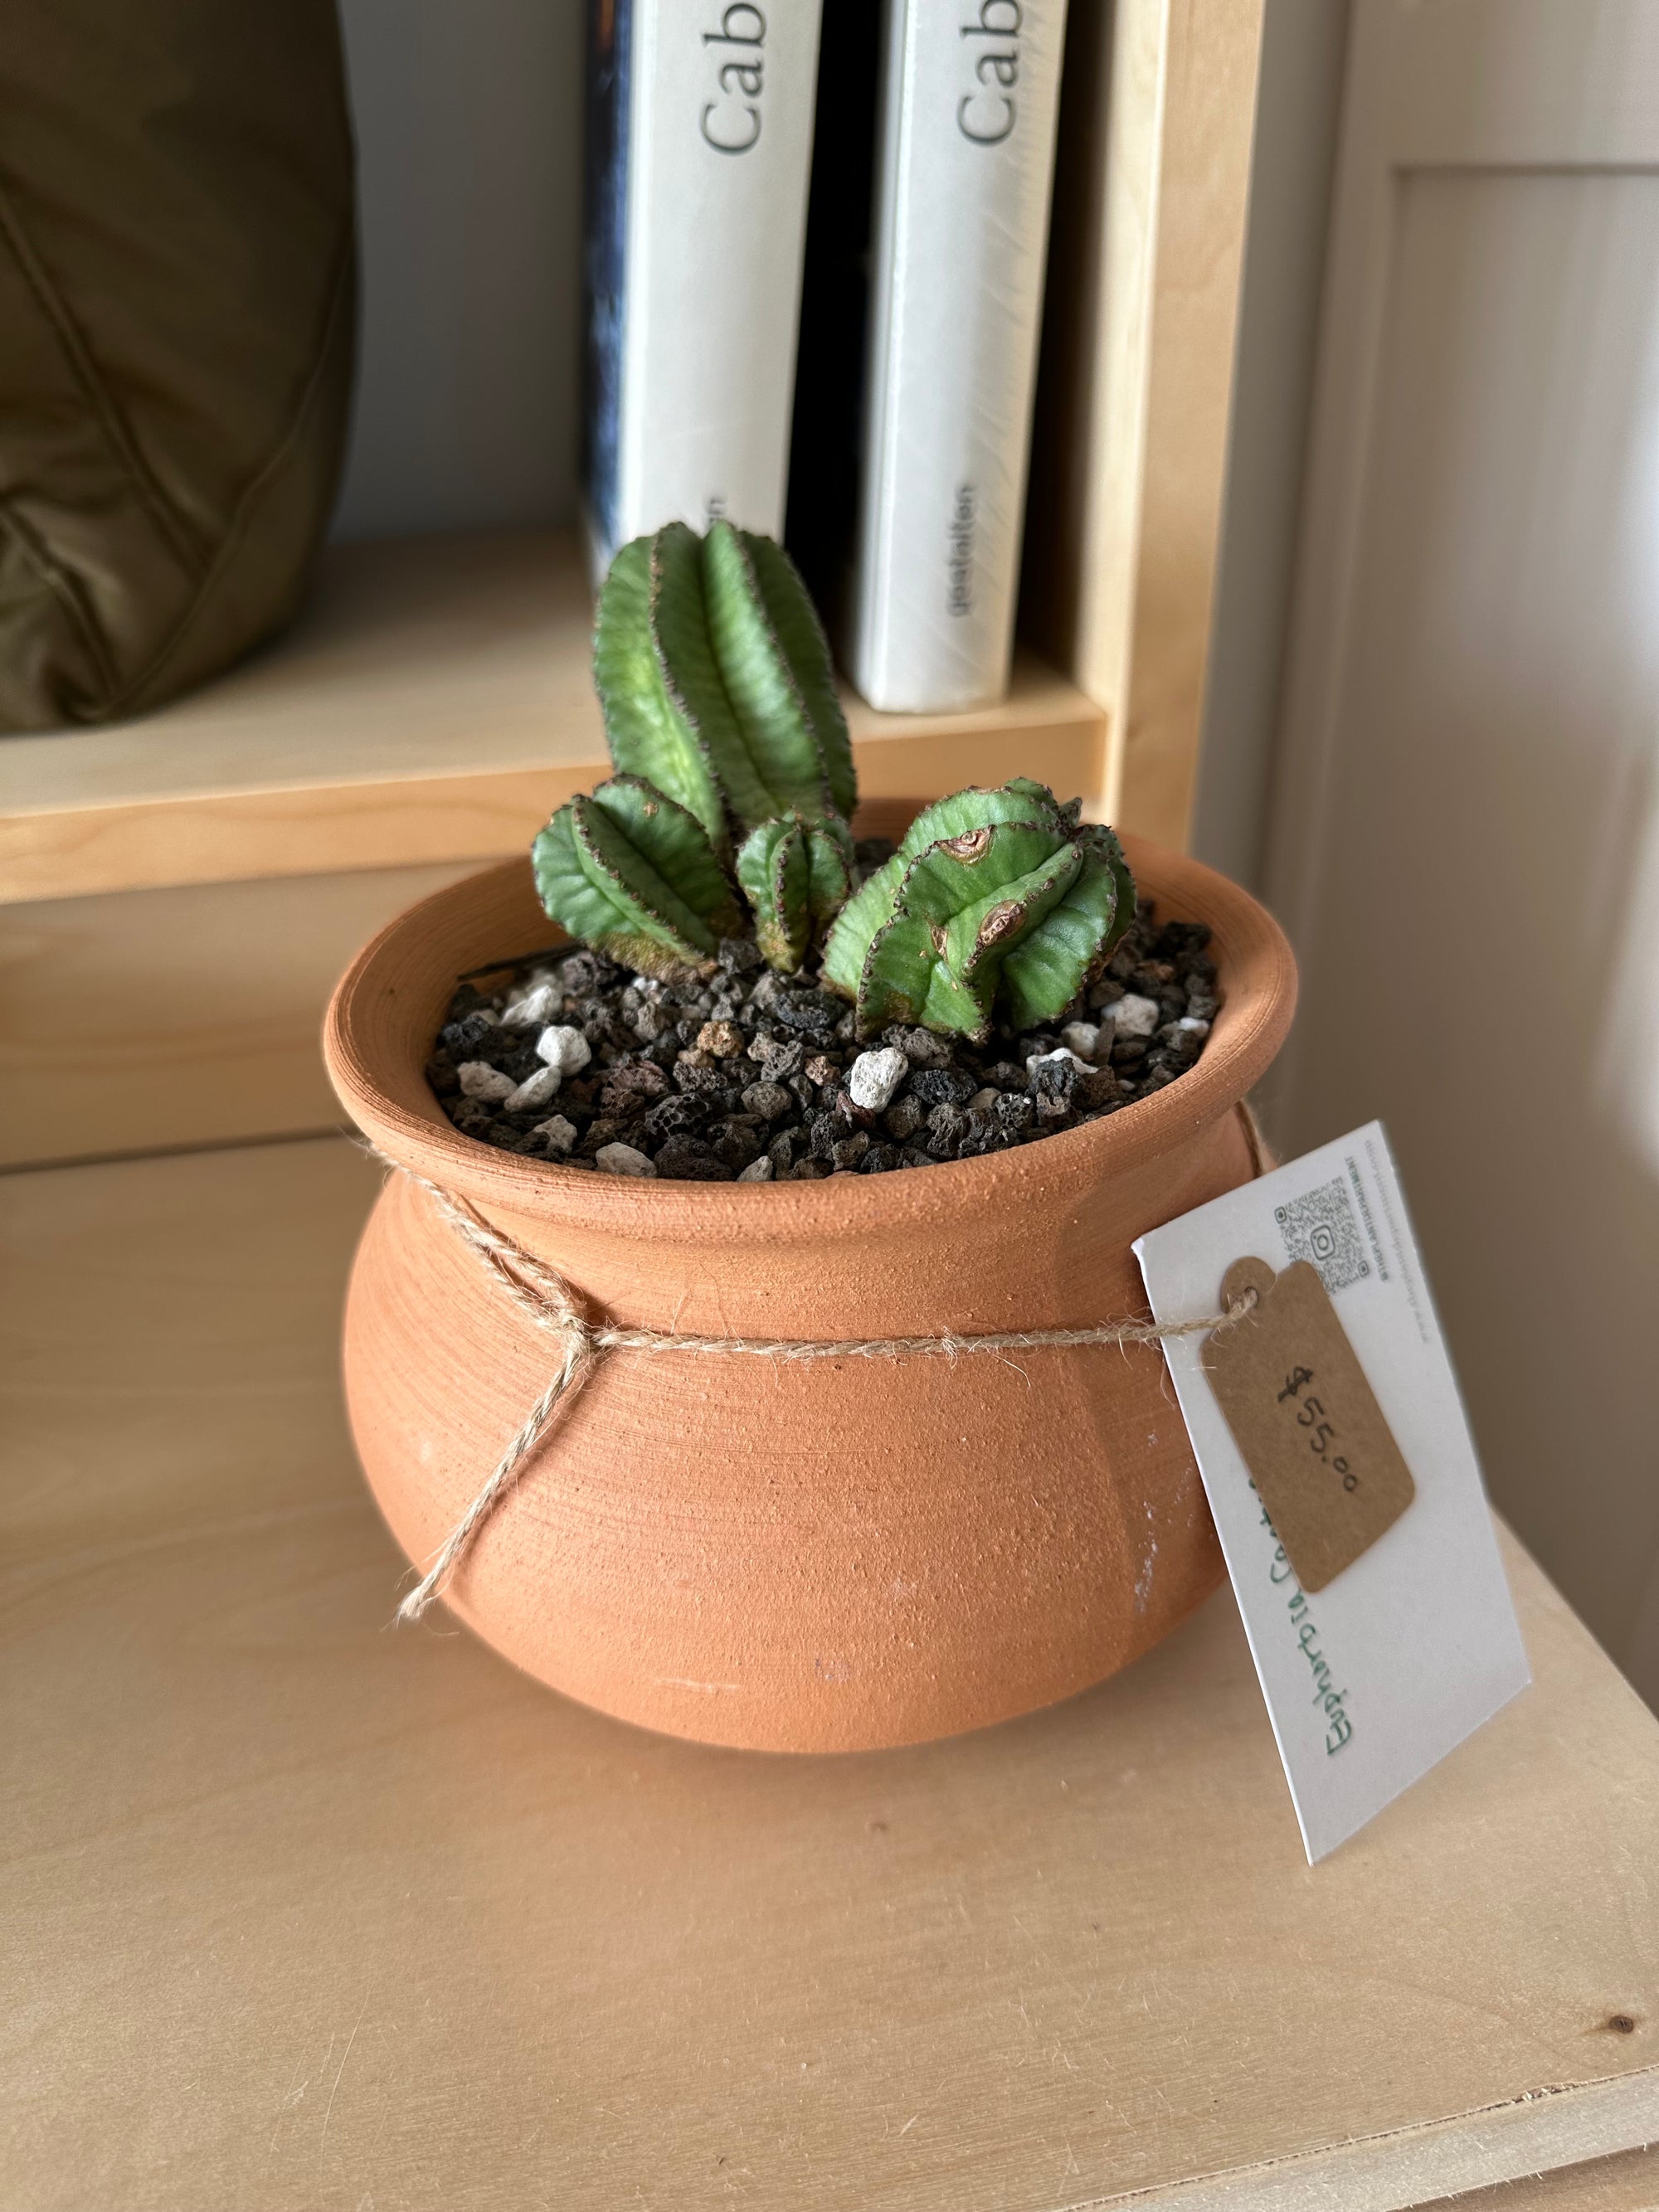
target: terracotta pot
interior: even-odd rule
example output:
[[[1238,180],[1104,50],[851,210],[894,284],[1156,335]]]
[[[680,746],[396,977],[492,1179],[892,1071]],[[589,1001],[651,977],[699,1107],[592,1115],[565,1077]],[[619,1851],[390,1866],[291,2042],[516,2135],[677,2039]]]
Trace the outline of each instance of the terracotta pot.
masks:
[[[726,1745],[793,1751],[849,1750],[923,1741],[1000,1720],[1063,1698],[1124,1667],[1180,1623],[1220,1579],[1219,1553],[1184,1430],[1156,1348],[766,1364],[754,1358],[612,1353],[564,1413],[516,1489],[485,1526],[447,1595],[453,1609],[500,1652],[540,1680],[605,1711],[662,1731]],[[1146,1313],[1131,1239],[1249,1177],[1254,1160],[1239,1103],[1275,1055],[1294,1008],[1294,963],[1279,927],[1244,891],[1185,857],[1131,843],[1132,865],[1163,915],[1211,923],[1224,1003],[1204,1056],[1177,1083],[1102,1121],[1006,1152],[925,1170],[765,1186],[619,1180],[501,1153],[454,1131],[423,1081],[422,1064],[459,973],[550,941],[526,863],[501,866],[414,905],[367,947],[338,987],[326,1023],[328,1067],[346,1109],[388,1155],[465,1197],[581,1291],[592,1313],[653,1329],[823,1339],[1071,1327]],[[428,1562],[550,1376],[553,1352],[418,1188],[394,1177],[379,1201],[356,1259],[345,1322],[345,1377],[355,1437],[374,1496],[410,1559]]]

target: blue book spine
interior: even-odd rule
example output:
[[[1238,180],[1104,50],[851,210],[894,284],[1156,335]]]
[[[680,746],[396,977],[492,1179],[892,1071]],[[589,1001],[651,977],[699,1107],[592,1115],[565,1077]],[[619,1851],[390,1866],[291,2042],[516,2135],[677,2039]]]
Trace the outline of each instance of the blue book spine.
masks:
[[[583,478],[594,537],[607,547],[616,541],[619,478],[629,166],[630,66],[634,0],[589,0],[586,109],[584,282],[586,330],[583,408]]]

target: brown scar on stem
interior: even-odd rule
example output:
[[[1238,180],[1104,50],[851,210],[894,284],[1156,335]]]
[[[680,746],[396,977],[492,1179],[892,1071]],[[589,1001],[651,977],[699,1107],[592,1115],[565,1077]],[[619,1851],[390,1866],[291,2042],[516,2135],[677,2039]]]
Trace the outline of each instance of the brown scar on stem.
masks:
[[[1023,902],[1010,899],[990,909],[983,918],[975,939],[975,951],[981,950],[994,944],[1016,924],[1025,910]]]
[[[972,865],[983,859],[991,842],[991,829],[988,826],[981,826],[953,838],[941,841],[940,848],[964,864]]]

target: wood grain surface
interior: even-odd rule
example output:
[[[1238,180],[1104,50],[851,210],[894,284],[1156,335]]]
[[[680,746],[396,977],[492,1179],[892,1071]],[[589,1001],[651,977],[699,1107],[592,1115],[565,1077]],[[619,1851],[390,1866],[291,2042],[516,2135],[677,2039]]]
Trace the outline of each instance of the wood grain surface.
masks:
[[[1043,356],[1034,445],[1023,629],[1102,706],[1111,728],[1101,800],[1106,817],[1167,845],[1186,844],[1196,775],[1224,497],[1263,0],[1116,0],[1115,6],[1075,7],[1068,35]]]
[[[627,1729],[538,1689],[459,1632],[387,1633],[398,1561],[356,1474],[342,1425],[335,1349],[343,1273],[376,1178],[343,1143],[326,1140],[13,1176],[2,1182],[5,1480],[0,1522],[5,2000],[0,2039],[0,2201],[12,2212],[565,2211],[1047,2212],[1109,2203],[1377,2212],[1620,2152],[1659,2133],[1659,1729],[1521,1553],[1507,1552],[1536,1684],[1330,1862],[1308,1866],[1227,1594],[1115,1683],[1023,1723],[920,1751],[811,1761],[710,1752]],[[1556,2194],[1494,2205],[1607,2208],[1645,2200]]]
[[[216,1144],[337,1127],[342,1117],[321,1063],[323,1013],[337,978],[362,944],[404,907],[475,867],[465,862],[104,894],[0,907],[0,1167]]]

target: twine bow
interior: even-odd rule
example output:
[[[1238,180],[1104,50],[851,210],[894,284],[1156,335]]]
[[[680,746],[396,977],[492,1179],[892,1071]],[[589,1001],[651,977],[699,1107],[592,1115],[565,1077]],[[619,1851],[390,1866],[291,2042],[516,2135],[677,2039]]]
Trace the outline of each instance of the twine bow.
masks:
[[[560,1361],[551,1379],[423,1574],[396,1609],[398,1623],[416,1623],[445,1590],[484,1524],[514,1485],[564,1404],[609,1352],[757,1358],[777,1361],[999,1354],[1035,1349],[1151,1344],[1212,1331],[1243,1318],[1257,1300],[1249,1290],[1221,1313],[1173,1323],[1120,1322],[1090,1328],[852,1340],[799,1340],[703,1335],[591,1324],[559,1273],[501,1231],[468,1202],[369,1146],[370,1155],[421,1188],[533,1326],[558,1340]]]

